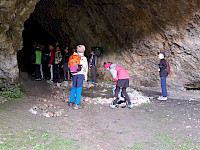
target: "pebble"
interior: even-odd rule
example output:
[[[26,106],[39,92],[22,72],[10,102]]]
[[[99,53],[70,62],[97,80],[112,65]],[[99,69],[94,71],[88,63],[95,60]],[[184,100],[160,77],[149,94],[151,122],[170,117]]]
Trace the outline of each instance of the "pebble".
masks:
[[[31,113],[35,115],[37,114],[37,111],[32,108],[28,111]]]

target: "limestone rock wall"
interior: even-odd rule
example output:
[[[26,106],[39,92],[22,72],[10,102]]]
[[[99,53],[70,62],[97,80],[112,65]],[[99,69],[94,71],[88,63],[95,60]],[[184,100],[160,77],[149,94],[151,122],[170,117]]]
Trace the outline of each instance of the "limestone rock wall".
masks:
[[[165,0],[161,1],[149,0],[99,0],[41,0],[33,13],[40,13],[36,16],[41,16],[45,13],[42,10],[42,2],[52,19],[56,19],[61,21],[61,30],[70,37],[71,47],[80,44],[85,44],[87,48],[87,54],[89,55],[91,47],[96,46],[104,47],[104,55],[99,58],[97,71],[98,76],[107,80],[111,78],[108,72],[103,69],[103,61],[111,61],[123,66],[128,70],[131,76],[131,85],[136,86],[159,86],[158,65],[157,52],[164,49],[168,57],[168,60],[171,65],[171,73],[168,79],[169,86],[177,88],[182,88],[188,86],[199,86],[200,80],[200,66],[199,62],[200,56],[199,50],[200,44],[200,38],[199,34],[200,30],[200,2],[197,0]],[[38,0],[2,0],[0,3],[1,20],[0,29],[0,50],[0,60],[5,65],[0,65],[0,78],[8,78],[15,79],[18,73],[16,62],[16,51],[20,49],[22,40],[21,35],[23,28],[23,23],[33,11]]]
[[[22,32],[24,28],[24,23],[29,16],[33,11],[38,0],[1,0],[0,3],[0,79],[6,79],[7,81],[11,83],[16,82],[17,78],[18,78],[19,72],[17,64],[17,51],[21,49],[22,49]]]

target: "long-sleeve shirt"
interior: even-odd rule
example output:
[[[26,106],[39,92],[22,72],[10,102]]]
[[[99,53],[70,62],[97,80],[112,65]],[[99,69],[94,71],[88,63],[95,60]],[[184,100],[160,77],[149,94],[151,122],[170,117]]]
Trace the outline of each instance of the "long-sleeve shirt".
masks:
[[[63,58],[63,64],[65,64],[69,63],[69,54],[68,53],[64,53]]]
[[[128,73],[125,68],[124,68],[121,66],[115,65],[117,64],[112,64],[110,67],[110,71],[112,76],[114,80],[127,79],[129,79],[130,78]]]
[[[92,55],[90,59],[90,65],[94,67],[96,67],[97,58],[96,55]]]
[[[55,53],[55,49],[51,49],[53,50],[50,50],[50,54],[51,58],[49,62],[49,64],[52,64],[54,61]]]
[[[159,65],[160,72],[159,70],[160,77],[164,77],[168,75],[166,71],[164,70],[167,68],[167,64],[165,60],[166,59],[161,59]]]

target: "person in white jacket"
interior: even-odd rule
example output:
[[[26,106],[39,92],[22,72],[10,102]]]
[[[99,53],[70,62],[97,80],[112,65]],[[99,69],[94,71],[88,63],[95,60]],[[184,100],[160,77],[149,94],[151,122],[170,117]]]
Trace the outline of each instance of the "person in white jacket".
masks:
[[[85,50],[85,46],[83,45],[78,45],[77,48],[77,52],[73,52],[75,53],[72,55],[77,55],[77,53],[80,57],[80,64],[82,67],[81,66],[81,71],[77,72],[79,73],[74,73],[72,78],[73,82],[73,86],[71,92],[70,101],[69,106],[72,107],[75,100],[75,96],[76,98],[76,100],[74,109],[79,109],[84,108],[80,105],[81,97],[81,96],[83,84],[84,79],[86,81],[89,79],[87,78],[88,72],[88,63],[87,59],[84,55]]]

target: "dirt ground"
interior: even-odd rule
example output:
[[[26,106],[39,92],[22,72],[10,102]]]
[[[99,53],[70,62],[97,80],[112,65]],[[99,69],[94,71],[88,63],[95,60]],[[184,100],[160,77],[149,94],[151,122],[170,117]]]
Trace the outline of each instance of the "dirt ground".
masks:
[[[65,101],[53,102],[59,105],[64,109],[64,114],[60,117],[47,118],[40,116],[31,114],[29,111],[30,108],[39,103],[38,98],[46,98],[47,100],[51,98],[53,92],[50,84],[46,83],[46,81],[37,82],[26,79],[22,79],[23,85],[27,92],[27,97],[21,101],[17,102],[7,102],[3,104],[0,104],[0,149],[46,149],[44,148],[38,148],[45,143],[49,144],[53,142],[51,138],[48,138],[44,140],[40,139],[36,141],[36,145],[31,145],[16,144],[22,142],[20,139],[15,137],[15,142],[11,141],[9,146],[8,136],[14,136],[23,135],[25,138],[21,140],[26,140],[27,135],[31,141],[30,135],[23,132],[34,130],[38,135],[42,134],[41,138],[47,136],[47,133],[53,137],[57,135],[64,139],[73,139],[74,141],[70,147],[66,148],[61,148],[54,146],[54,148],[45,148],[48,149],[70,149],[93,150],[127,150],[131,149],[138,150],[161,150],[178,149],[182,150],[193,149],[200,149],[200,91],[176,91],[169,88],[169,99],[166,101],[159,101],[155,99],[160,95],[160,88],[147,88],[141,87],[137,89],[141,90],[147,96],[151,97],[151,104],[144,104],[131,110],[127,108],[120,108],[113,110],[106,106],[91,104],[83,104],[86,108],[79,110],[74,110],[67,105]],[[91,96],[90,91],[83,89],[83,95],[94,97],[100,93],[99,87],[94,87]],[[108,89],[107,97],[113,96]],[[35,136],[34,137],[40,138],[40,136]]]

